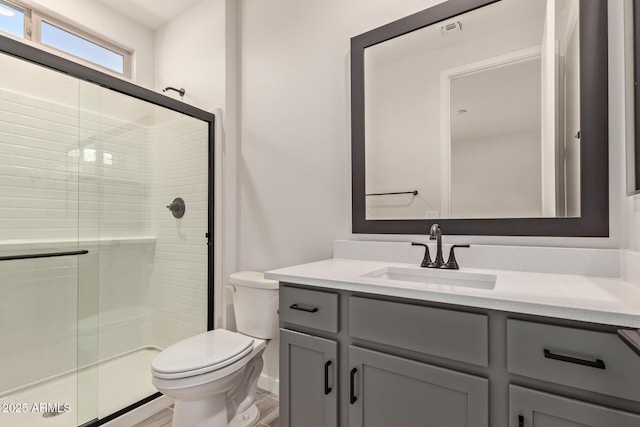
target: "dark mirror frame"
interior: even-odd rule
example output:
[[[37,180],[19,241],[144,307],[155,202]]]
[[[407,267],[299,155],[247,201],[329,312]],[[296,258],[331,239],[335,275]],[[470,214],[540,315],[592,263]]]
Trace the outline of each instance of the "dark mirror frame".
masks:
[[[608,75],[607,0],[580,0],[580,44],[581,172],[581,217],[571,218],[533,218],[370,220],[366,220],[365,174],[365,128],[364,53],[366,48],[413,31],[493,3],[500,0],[450,0],[435,6],[351,38],[351,115],[352,137],[352,232],[370,234],[427,234],[431,225],[437,222],[446,234],[459,235],[548,236],[579,237],[609,237],[608,120]]]

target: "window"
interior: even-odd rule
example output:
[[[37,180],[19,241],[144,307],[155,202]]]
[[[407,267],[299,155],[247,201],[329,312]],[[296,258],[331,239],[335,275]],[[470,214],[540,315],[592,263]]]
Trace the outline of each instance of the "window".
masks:
[[[0,2],[0,30],[4,31],[23,38],[24,32],[25,21],[24,18],[24,12],[21,10],[4,3],[5,2]]]
[[[50,17],[12,0],[0,0],[0,34],[4,32],[48,47],[72,56],[79,62],[84,62],[127,77],[131,77],[131,52],[114,45],[93,35],[87,33],[67,23]]]
[[[40,39],[41,43],[68,53],[116,72],[124,75],[125,67],[125,59],[124,55],[64,29],[43,20],[41,20],[40,31]]]

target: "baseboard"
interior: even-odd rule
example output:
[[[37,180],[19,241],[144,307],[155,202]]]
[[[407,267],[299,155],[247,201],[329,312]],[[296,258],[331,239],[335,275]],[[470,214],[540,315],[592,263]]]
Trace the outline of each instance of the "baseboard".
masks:
[[[258,386],[259,388],[270,392],[276,395],[279,395],[279,380],[268,376],[262,373],[258,381]]]
[[[128,412],[117,418],[102,425],[105,427],[130,427],[138,423],[139,423],[169,407],[175,402],[172,399],[164,395]]]

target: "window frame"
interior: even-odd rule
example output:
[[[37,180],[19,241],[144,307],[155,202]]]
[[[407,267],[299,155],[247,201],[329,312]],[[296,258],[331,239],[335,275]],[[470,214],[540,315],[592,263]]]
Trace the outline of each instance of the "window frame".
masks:
[[[24,13],[24,32],[22,40],[27,40],[38,46],[58,55],[90,67],[92,67],[104,72],[109,73],[129,79],[132,79],[133,59],[133,52],[127,49],[117,45],[78,27],[71,23],[55,17],[15,0],[0,0],[0,4],[6,4],[6,5],[19,10]],[[43,21],[73,35],[117,54],[123,57],[123,73],[120,72],[64,50],[42,42],[42,23]],[[15,37],[14,35],[0,30],[0,35]]]

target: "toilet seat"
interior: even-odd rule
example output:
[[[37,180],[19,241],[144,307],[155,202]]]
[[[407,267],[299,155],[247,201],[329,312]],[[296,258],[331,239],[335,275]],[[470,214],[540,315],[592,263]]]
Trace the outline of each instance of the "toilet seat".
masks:
[[[254,339],[242,334],[222,329],[216,329],[189,338],[174,344],[161,352],[152,362],[152,372],[156,378],[171,379],[184,378],[209,373],[226,367],[247,356],[254,348]]]

